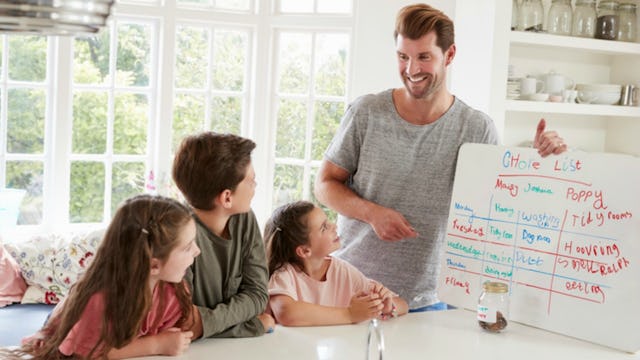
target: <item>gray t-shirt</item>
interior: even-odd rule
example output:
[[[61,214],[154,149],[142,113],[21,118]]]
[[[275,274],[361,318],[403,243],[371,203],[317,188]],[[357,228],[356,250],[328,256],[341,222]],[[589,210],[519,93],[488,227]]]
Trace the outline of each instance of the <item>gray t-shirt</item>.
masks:
[[[379,239],[371,226],[366,223],[340,215],[338,221],[338,230],[344,245],[335,255],[353,264],[368,277],[379,281],[406,300],[411,308],[418,308],[438,302],[436,291],[437,278],[439,273],[458,151],[462,143],[479,143],[498,144],[498,135],[492,120],[485,114],[470,107],[457,98],[445,114],[435,122],[425,125],[414,125],[401,118],[397,112],[389,89],[378,94],[362,96],[353,102],[344,115],[340,128],[325,154],[326,159],[349,172],[351,176],[348,184],[360,197],[400,212],[412,225],[419,234],[418,238],[390,242]]]

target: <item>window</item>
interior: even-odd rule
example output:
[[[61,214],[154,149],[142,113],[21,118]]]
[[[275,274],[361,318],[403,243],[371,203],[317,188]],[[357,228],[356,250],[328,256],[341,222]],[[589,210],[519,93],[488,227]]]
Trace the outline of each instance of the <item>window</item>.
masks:
[[[0,187],[23,189],[26,194],[20,206],[19,225],[32,225],[35,229],[50,230],[89,223],[106,223],[122,200],[140,192],[153,191],[172,196],[177,195],[170,179],[172,155],[180,140],[187,134],[202,130],[229,132],[254,139],[258,145],[253,159],[260,185],[254,201],[254,210],[263,221],[277,204],[302,198],[312,200],[312,184],[323,153],[336,130],[345,107],[353,18],[351,0],[287,1],[281,0],[130,0],[120,2],[106,29],[91,37],[61,37],[1,35],[0,111]]]
[[[48,69],[48,55],[49,44],[47,37],[17,35],[19,36],[2,36],[1,74],[0,117],[0,181],[4,187],[24,190],[18,223],[34,225],[41,224],[43,220],[43,197],[45,189],[45,179],[50,170],[45,171],[46,158],[50,150],[50,142],[47,136],[48,124],[47,117],[51,112],[51,99],[49,87],[51,79]]]
[[[277,105],[276,119],[275,164],[273,186],[273,207],[299,199],[315,200],[312,195],[313,184],[317,170],[324,153],[338,126],[343,113],[346,100],[346,72],[348,60],[349,38],[348,33],[338,32],[280,30],[276,37],[278,60],[276,100],[273,102]]]

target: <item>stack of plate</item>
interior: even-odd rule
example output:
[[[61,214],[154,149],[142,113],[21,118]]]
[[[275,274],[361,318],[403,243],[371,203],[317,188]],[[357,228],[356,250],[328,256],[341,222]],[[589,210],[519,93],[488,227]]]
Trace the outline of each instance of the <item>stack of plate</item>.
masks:
[[[602,104],[611,105],[618,104],[620,100],[622,87],[621,85],[613,84],[577,84],[576,89],[578,93],[577,100],[580,103]]]
[[[507,89],[506,98],[511,100],[516,99],[518,99],[520,94],[520,78],[508,78],[507,85]]]

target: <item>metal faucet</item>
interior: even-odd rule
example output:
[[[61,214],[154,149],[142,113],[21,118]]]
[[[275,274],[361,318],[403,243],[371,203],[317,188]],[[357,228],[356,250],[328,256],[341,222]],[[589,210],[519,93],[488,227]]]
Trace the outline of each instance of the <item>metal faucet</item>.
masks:
[[[370,321],[368,329],[366,355],[366,360],[372,360],[374,359],[383,360],[384,347],[384,337],[382,329],[382,325],[379,320],[374,318]],[[372,334],[375,338],[375,342],[378,352],[378,356],[371,354]]]

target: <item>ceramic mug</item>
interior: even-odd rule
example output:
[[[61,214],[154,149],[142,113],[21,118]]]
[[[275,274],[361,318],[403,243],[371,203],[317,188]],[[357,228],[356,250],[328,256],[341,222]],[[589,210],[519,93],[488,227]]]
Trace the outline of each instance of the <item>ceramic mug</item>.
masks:
[[[520,96],[523,97],[537,93],[543,92],[544,88],[544,82],[535,78],[531,77],[527,77],[520,80]]]

